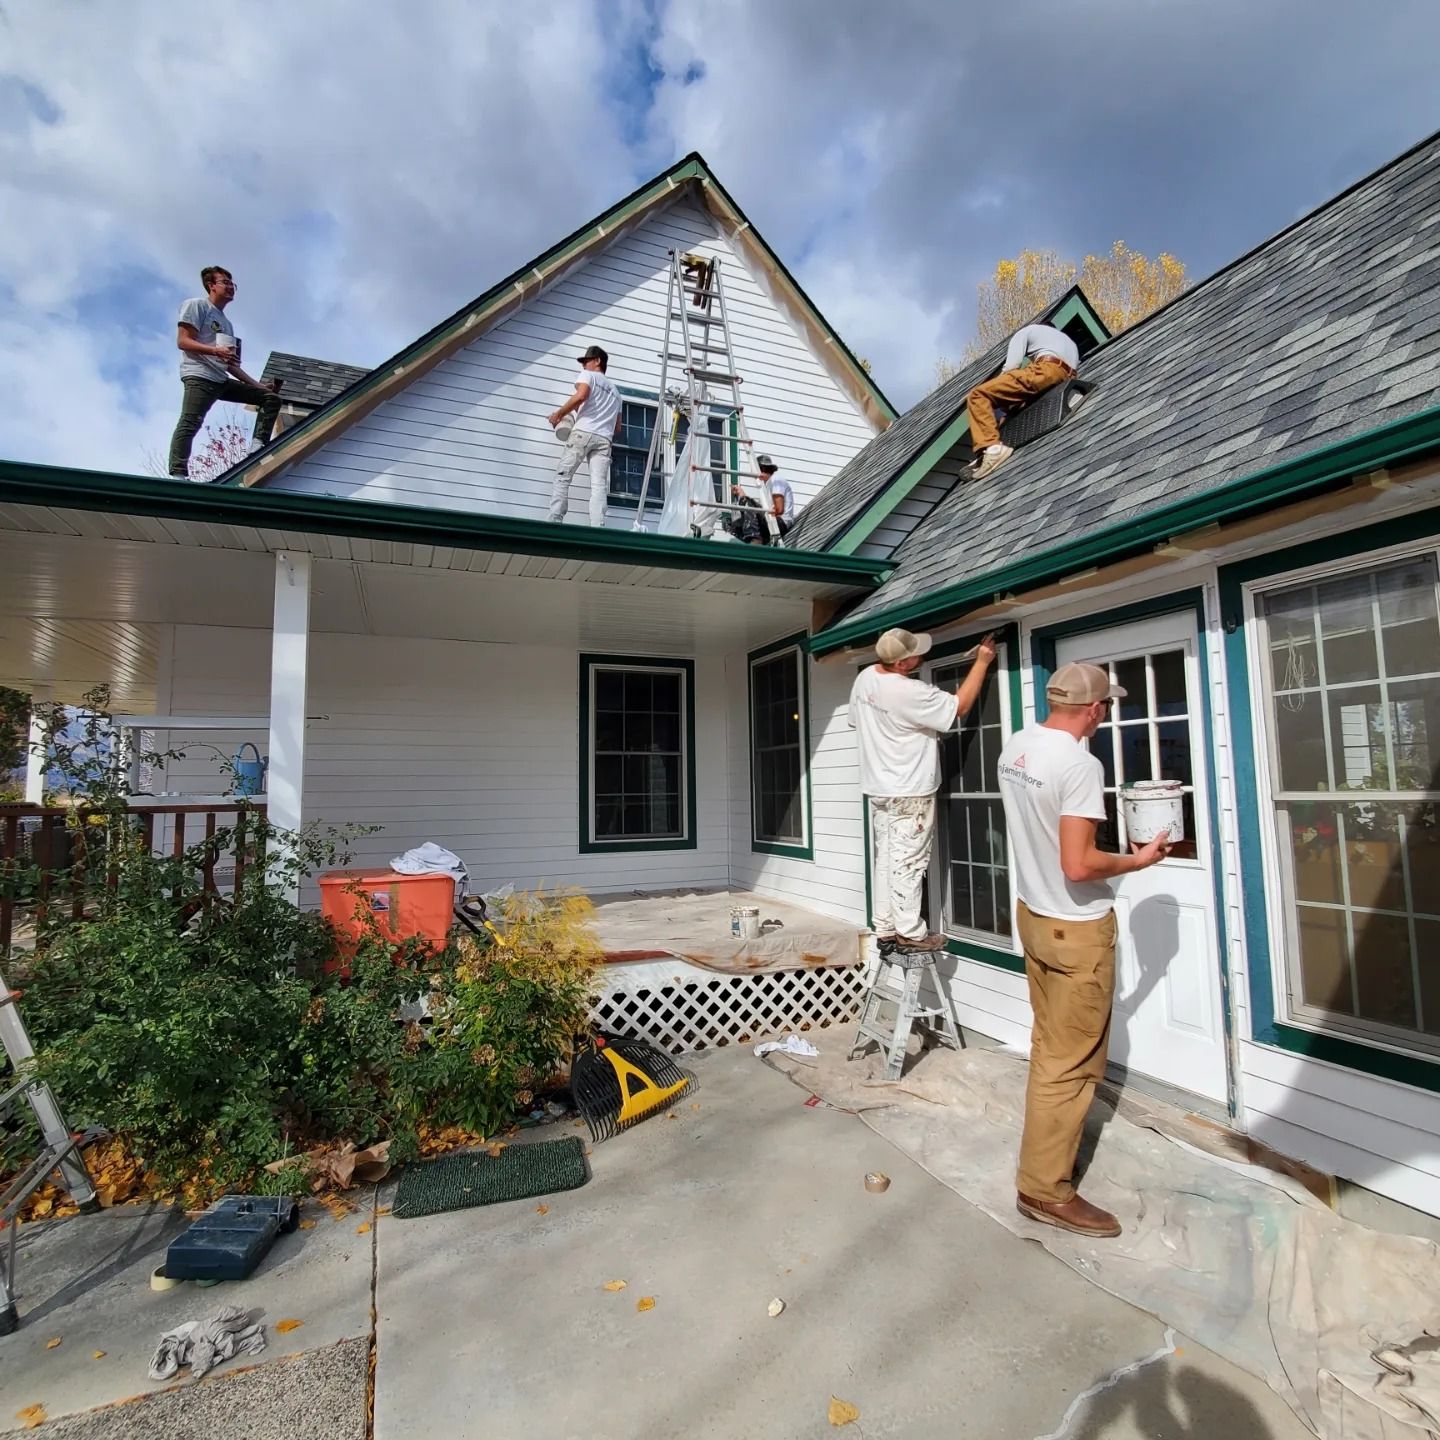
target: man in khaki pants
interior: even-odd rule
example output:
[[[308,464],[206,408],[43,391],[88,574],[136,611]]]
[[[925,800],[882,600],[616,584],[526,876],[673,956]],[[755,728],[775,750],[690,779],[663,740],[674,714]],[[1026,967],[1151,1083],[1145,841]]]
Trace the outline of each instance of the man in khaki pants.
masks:
[[[1002,372],[971,390],[967,398],[971,444],[975,454],[971,478],[984,479],[1013,454],[1013,448],[1002,443],[994,406],[998,403],[1008,409],[1018,407],[1076,374],[1080,358],[1077,346],[1061,329],[1039,323],[1025,326],[1011,338]]]
[[[1114,700],[1126,695],[1099,666],[1074,663],[1062,666],[1047,683],[1049,718],[1015,734],[1001,752],[998,774],[1015,867],[1014,885],[1033,1017],[1032,1044],[1017,1181],[1017,1207],[1027,1218],[1080,1234],[1110,1238],[1122,1230],[1115,1216],[1081,1198],[1072,1177],[1086,1115],[1105,1067],[1114,994],[1116,925],[1109,879],[1157,864],[1169,850],[1166,832],[1128,856],[1096,848],[1097,823],[1105,819],[1103,766],[1082,743],[1096,733]]]

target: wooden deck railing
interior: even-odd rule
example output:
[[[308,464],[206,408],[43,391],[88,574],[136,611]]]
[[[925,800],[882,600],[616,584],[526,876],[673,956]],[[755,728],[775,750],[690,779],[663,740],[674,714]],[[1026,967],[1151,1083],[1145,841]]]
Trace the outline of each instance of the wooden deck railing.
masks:
[[[73,919],[84,918],[87,901],[101,885],[114,886],[118,878],[105,842],[106,828],[87,823],[100,813],[71,807],[0,803],[0,955],[8,955],[18,927],[30,920],[38,930],[55,905],[68,906]],[[235,829],[230,868],[222,870],[214,843],[207,845],[197,871],[206,898],[240,886],[250,850],[244,838],[248,818],[266,813],[263,803],[185,803],[136,799],[122,812],[150,852],[178,857],[202,841],[214,842],[220,829]],[[28,874],[34,877],[34,886],[22,894],[20,880]]]

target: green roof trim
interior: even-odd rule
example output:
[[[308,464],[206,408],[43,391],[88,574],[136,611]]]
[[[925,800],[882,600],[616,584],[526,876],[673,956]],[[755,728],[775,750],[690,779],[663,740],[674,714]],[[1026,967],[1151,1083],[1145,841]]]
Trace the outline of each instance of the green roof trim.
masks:
[[[1241,519],[1330,488],[1356,475],[1440,451],[1440,405],[1235,480],[1199,495],[1153,509],[1078,540],[1067,541],[1000,568],[829,627],[812,637],[810,651],[818,656],[871,641],[887,628],[898,625],[913,627],[941,623],[1000,596],[1052,582],[1074,572],[1139,554],[1176,536],[1207,526]]]
[[[287,530],[386,541],[715,573],[745,574],[873,589],[893,567],[893,562],[828,555],[824,553],[602,529],[481,513],[268,490],[247,489],[0,460],[0,502]]]
[[[605,239],[633,217],[693,181],[713,190],[736,216],[742,227],[784,278],[817,326],[828,336],[857,379],[870,392],[878,409],[893,422],[898,412],[731,197],[697,151],[692,153],[514,272],[378,366],[366,376],[226,473],[220,485],[247,488],[289,464],[292,450],[305,450],[304,442],[358,407],[362,415],[369,407],[365,403],[380,388],[403,377],[404,372],[467,331],[479,332],[489,316],[547,269],[566,264],[595,242]]]

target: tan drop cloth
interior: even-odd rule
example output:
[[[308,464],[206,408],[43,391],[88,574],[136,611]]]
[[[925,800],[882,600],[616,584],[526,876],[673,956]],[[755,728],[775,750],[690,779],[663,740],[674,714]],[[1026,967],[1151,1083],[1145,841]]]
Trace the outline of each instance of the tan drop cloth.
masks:
[[[860,932],[853,926],[788,903],[743,892],[691,891],[595,899],[593,930],[607,954],[633,955],[659,951],[723,973],[752,973],[757,971],[860,963]],[[767,931],[756,940],[739,940],[731,935],[731,907],[754,905],[762,922],[771,922]]]
[[[1026,1075],[1024,1060],[997,1050],[932,1051],[914,1061],[902,1082],[886,1085],[872,1056],[846,1064],[844,1042],[822,1040],[817,1061],[776,1054],[765,1061],[823,1100],[850,1110],[942,1182],[1014,1232],[1036,1240],[1078,1272],[1267,1381],[1323,1440],[1417,1440],[1440,1433],[1440,1252],[1434,1242],[1377,1233],[1336,1216],[1294,1179],[1211,1155],[1151,1128],[1153,1106],[1108,1115],[1097,1103],[1083,1150],[1096,1143],[1082,1186],[1086,1197],[1118,1214],[1126,1230],[1118,1240],[1090,1240],[1029,1222],[1015,1211],[1014,1175]]]

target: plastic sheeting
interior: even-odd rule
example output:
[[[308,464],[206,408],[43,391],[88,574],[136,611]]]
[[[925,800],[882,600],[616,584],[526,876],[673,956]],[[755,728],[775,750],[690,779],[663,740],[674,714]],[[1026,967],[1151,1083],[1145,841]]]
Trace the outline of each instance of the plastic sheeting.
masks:
[[[884,1083],[874,1057],[847,1063],[842,1045],[832,1040],[815,1062],[778,1053],[765,1061],[832,1105],[849,1109],[941,1181],[1014,1232],[1036,1240],[1072,1268],[1268,1382],[1323,1440],[1415,1440],[1440,1434],[1440,1251],[1433,1242],[1374,1232],[1338,1217],[1292,1177],[1207,1154],[1164,1130],[1162,1120],[1095,1105],[1082,1156],[1094,1144],[1082,1184],[1086,1197],[1117,1214],[1126,1229],[1118,1240],[1092,1240],[1029,1222],[1015,1211],[1014,1166],[1024,1107],[1025,1061],[1001,1050],[928,1051],[898,1084]]]

